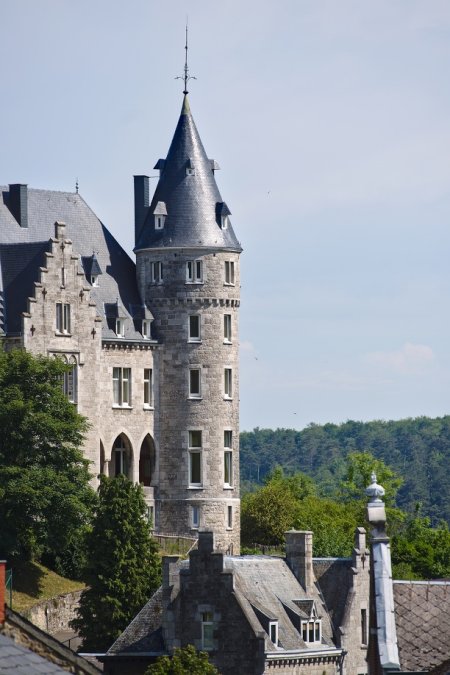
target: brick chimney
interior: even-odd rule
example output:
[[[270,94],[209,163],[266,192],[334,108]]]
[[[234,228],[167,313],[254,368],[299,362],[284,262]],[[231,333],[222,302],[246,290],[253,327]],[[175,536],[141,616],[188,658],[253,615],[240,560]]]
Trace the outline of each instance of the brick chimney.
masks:
[[[0,560],[0,627],[4,625],[6,612],[5,611],[5,595],[6,573],[6,560]]]
[[[26,228],[28,227],[28,205],[27,184],[9,184],[9,197],[8,206],[10,211],[21,227]]]
[[[134,195],[135,217],[135,245],[137,245],[138,241],[148,210],[150,204],[149,189],[149,177],[144,175],[137,176],[134,176]]]
[[[313,533],[310,531],[301,531],[291,530],[285,533],[286,545],[286,561],[291,570],[308,595],[312,590],[314,584],[313,563],[312,565]]]

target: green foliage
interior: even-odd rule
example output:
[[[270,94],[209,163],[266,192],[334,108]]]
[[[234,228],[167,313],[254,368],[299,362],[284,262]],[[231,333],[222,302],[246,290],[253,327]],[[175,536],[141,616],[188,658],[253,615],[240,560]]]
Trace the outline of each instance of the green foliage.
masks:
[[[89,484],[88,462],[84,459],[80,448],[87,425],[85,420],[67,400],[61,389],[61,378],[66,368],[61,361],[32,355],[20,350],[0,351],[0,556],[21,561],[43,558],[59,572],[73,577],[77,572],[72,559],[82,532],[90,518],[96,497]]]
[[[431,528],[429,518],[411,517],[406,522],[404,528],[392,537],[392,560],[394,577],[400,579],[419,579],[448,578],[450,574],[450,532],[447,524],[443,522],[436,528]]]
[[[450,473],[448,469],[450,457],[450,416],[434,419],[422,417],[397,421],[349,422],[342,424],[310,425],[301,431],[290,429],[255,429],[251,432],[242,432],[240,438],[241,480],[245,491],[252,491],[263,484],[265,477],[279,464],[289,473],[302,471],[315,480],[322,496],[336,498],[336,485],[346,478],[346,459],[349,454],[370,452],[375,458],[382,461],[405,480],[396,495],[396,506],[413,515],[417,503],[421,503],[421,513],[431,518],[432,523],[437,524],[442,518],[450,524]],[[386,488],[380,475],[379,481]]]
[[[83,639],[83,649],[90,651],[102,651],[108,649],[151,596],[160,583],[160,562],[156,543],[151,536],[149,526],[145,518],[146,507],[141,486],[135,485],[122,475],[112,479],[100,475],[99,500],[92,529],[87,538],[87,565],[84,578],[89,587],[82,594],[77,618],[72,621],[72,626]]]
[[[345,477],[338,489],[339,496],[346,502],[357,500],[361,500],[366,501],[365,490],[371,482],[371,476],[372,472],[376,473],[378,484],[382,485],[385,490],[385,495],[384,500],[387,506],[394,504],[396,495],[404,480],[399,476],[381,460],[377,459],[369,452],[352,452],[347,455],[347,467]]]
[[[165,656],[159,657],[156,662],[147,669],[145,675],[220,675],[219,671],[209,662],[207,653],[198,651],[191,645],[186,646],[188,647],[175,649],[172,658]]]

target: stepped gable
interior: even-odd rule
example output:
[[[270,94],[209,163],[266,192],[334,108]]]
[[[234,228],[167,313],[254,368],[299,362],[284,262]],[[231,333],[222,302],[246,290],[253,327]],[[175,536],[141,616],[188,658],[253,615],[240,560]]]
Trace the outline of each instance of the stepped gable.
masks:
[[[141,307],[142,303],[137,287],[134,263],[78,193],[61,192],[45,190],[27,189],[25,185],[28,213],[27,226],[22,228],[10,209],[10,188],[0,186],[0,330],[8,334],[16,334],[21,332],[21,313],[27,310],[27,298],[33,295],[34,283],[39,280],[39,267],[45,264],[45,252],[50,250],[49,240],[55,236],[55,221],[66,223],[65,237],[73,242],[73,249],[80,257],[80,268],[86,273],[86,286],[90,287],[87,277],[92,269],[83,269],[83,262],[89,260],[92,266],[93,254],[97,266],[102,272],[98,286],[91,287],[91,298],[96,302],[98,314],[103,317],[102,336],[107,339],[116,339],[116,334],[107,322],[104,309],[105,303],[116,303],[118,298],[128,319],[125,323],[125,339],[141,340],[142,336],[135,328],[132,315],[133,307]]]
[[[222,230],[220,218],[222,214],[228,215],[230,211],[222,199],[215,180],[214,172],[219,166],[207,157],[191,113],[187,95],[185,95],[180,116],[166,160],[158,160],[155,168],[160,169],[160,178],[158,183],[135,249],[156,248],[216,248],[240,252],[242,250],[230,223]],[[163,204],[167,213],[163,229],[155,229],[154,222],[155,214],[162,212]]]
[[[400,663],[401,669],[407,671],[420,671],[429,672],[449,659],[450,651],[450,581],[393,581],[395,615]]]

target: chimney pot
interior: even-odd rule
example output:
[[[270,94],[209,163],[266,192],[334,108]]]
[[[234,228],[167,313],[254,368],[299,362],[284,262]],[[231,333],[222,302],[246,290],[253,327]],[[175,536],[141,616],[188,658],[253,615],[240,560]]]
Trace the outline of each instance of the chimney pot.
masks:
[[[134,193],[135,215],[135,245],[137,245],[140,234],[150,205],[149,188],[149,177],[144,175],[140,175],[138,176],[134,176]]]

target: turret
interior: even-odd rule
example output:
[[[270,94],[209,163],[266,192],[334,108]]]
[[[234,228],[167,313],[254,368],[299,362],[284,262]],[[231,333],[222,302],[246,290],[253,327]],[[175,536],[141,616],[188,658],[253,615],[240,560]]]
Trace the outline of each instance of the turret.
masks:
[[[180,116],[166,159],[161,159],[155,164],[160,176],[136,243],[137,273],[141,294],[154,313],[155,336],[161,342],[158,398],[160,415],[155,434],[158,454],[156,488],[157,496],[156,527],[160,532],[195,535],[201,527],[213,531],[217,548],[237,553],[239,549],[239,391],[238,354],[239,260],[241,248],[232,228],[229,208],[220,195],[215,179],[218,164],[207,156],[193,119],[186,93]]]

